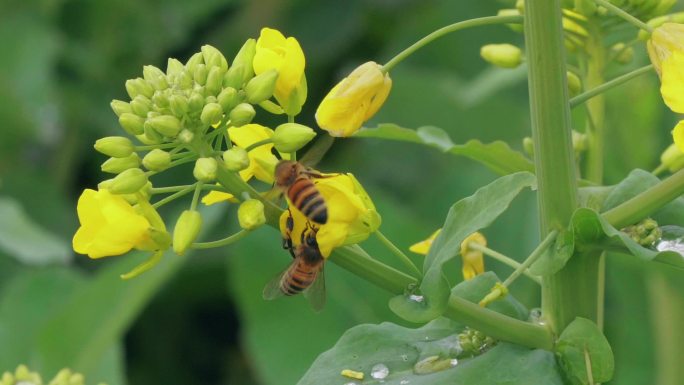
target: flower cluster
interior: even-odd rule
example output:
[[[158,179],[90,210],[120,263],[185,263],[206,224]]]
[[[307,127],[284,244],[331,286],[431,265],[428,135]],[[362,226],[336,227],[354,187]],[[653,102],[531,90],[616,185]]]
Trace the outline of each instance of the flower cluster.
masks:
[[[4,372],[0,378],[0,385],[44,385],[40,374],[31,371],[24,365],[18,366],[14,372]],[[65,368],[58,372],[56,376],[47,385],[85,385],[85,380],[83,375],[79,373],[73,372],[69,369]]]
[[[298,41],[273,29],[263,28],[258,39],[248,39],[231,61],[213,46],[205,45],[184,63],[170,58],[165,71],[153,66],[144,66],[141,77],[126,81],[125,87],[130,100],[113,100],[111,106],[128,136],[111,136],[97,140],[94,147],[99,152],[109,157],[101,166],[103,172],[113,174],[112,178],[99,182],[97,190],[86,189],[79,199],[77,209],[81,225],[73,239],[74,250],[93,258],[119,255],[135,250],[152,252],[149,260],[122,277],[131,278],[154,266],[170,247],[179,256],[194,247],[207,247],[196,242],[204,221],[197,204],[210,205],[225,201],[240,203],[237,221],[244,232],[254,230],[269,221],[274,225],[281,210],[278,194],[258,191],[248,183],[253,179],[269,184],[273,184],[275,166],[282,159],[295,159],[297,152],[317,136],[314,129],[294,122],[307,98],[304,53]],[[360,66],[344,79],[324,98],[315,116],[320,127],[334,136],[350,136],[377,111],[388,96],[391,86],[389,75],[377,64],[370,62]],[[317,234],[321,252],[327,257],[335,247],[361,241],[379,226],[379,216],[361,185],[348,173],[315,181],[329,208],[329,221]],[[150,178],[186,163],[194,164],[191,178],[176,186],[156,186]],[[193,196],[189,207],[178,216],[170,233],[158,210],[160,206],[186,195]],[[287,116],[286,121],[273,129],[254,121],[262,113]],[[304,228],[307,219],[295,208],[293,214],[297,229]]]

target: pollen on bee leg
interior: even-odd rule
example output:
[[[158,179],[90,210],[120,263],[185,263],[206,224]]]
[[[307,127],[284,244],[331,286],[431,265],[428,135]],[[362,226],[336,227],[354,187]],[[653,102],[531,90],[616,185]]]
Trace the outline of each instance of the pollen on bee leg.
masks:
[[[345,369],[341,371],[341,375],[350,378],[361,380],[363,380],[364,376],[364,374],[365,373],[356,371],[349,369]]]

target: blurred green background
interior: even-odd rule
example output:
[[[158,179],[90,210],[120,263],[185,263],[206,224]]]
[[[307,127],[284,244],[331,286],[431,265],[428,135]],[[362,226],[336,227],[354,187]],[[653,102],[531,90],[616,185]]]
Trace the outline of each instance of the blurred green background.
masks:
[[[274,27],[299,40],[306,54],[309,101],[299,120],[314,127],[313,111],[329,87],[357,65],[368,60],[384,61],[420,37],[453,21],[492,14],[511,5],[504,1],[458,2],[448,0],[260,1],[92,1],[4,0],[0,6],[0,186],[0,373],[24,362],[48,378],[65,365],[84,372],[89,383],[130,384],[295,384],[318,354],[331,347],[345,330],[360,323],[402,322],[386,308],[389,295],[330,263],[326,269],[328,302],[322,313],[314,314],[302,298],[266,302],[261,299],[262,286],[290,262],[276,231],[265,227],[234,246],[179,256],[167,255],[160,267],[132,281],[123,283],[118,277],[146,256],[134,254],[97,261],[73,253],[69,244],[78,224],[75,207],[80,192],[107,177],[98,168],[105,158],[91,148],[97,137],[122,134],[108,102],[125,98],[124,80],[140,76],[144,64],[165,68],[168,56],[184,61],[204,44],[212,44],[230,58],[248,37],[257,37],[262,26]],[[479,58],[479,46],[490,42],[522,43],[522,36],[500,25],[449,36],[420,51],[393,71],[394,86],[390,99],[372,122],[393,122],[411,128],[429,124],[446,129],[455,141],[504,139],[518,150],[529,129],[525,69],[505,70],[490,68]],[[351,171],[364,184],[383,216],[383,232],[403,248],[431,234],[442,222],[450,205],[497,176],[477,163],[406,143],[339,139],[319,168],[325,171]],[[621,385],[655,383],[676,365],[677,341],[683,341],[684,285],[676,273],[611,254],[607,266],[606,333],[614,349],[617,369],[613,383]],[[661,104],[656,75],[646,75],[608,94],[607,183],[617,183],[633,168],[654,169],[660,153],[668,144],[675,117]],[[492,247],[521,260],[538,242],[534,195],[527,192],[486,234]],[[226,204],[206,209],[208,228],[203,239],[216,239],[237,230],[233,207]],[[513,294],[530,308],[539,306],[535,286],[522,278],[512,286]],[[154,182],[158,186],[188,182],[191,169],[181,169]],[[641,46],[632,65],[608,68],[608,78],[648,62]],[[375,239],[363,243],[378,258],[394,263]],[[511,271],[494,261],[487,266],[503,277]],[[175,218],[182,205],[164,209],[165,218]],[[461,266],[451,266],[454,278]]]

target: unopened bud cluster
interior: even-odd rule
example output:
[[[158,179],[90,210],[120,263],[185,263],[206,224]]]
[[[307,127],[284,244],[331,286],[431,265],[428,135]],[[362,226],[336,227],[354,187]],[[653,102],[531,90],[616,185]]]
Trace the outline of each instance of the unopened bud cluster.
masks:
[[[662,232],[656,221],[650,218],[648,218],[637,224],[626,227],[622,231],[628,234],[632,240],[643,246],[649,247],[655,244],[662,236]]]
[[[461,356],[464,357],[471,357],[479,355],[483,353],[496,344],[496,340],[477,330],[466,328],[463,332],[458,335],[460,345],[463,350]]]

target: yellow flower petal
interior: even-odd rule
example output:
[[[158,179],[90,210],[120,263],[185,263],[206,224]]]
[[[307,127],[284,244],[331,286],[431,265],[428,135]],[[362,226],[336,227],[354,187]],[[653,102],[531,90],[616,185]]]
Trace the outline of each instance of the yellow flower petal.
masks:
[[[385,101],[391,89],[392,82],[388,74],[384,74],[380,65],[374,62],[367,62],[358,67],[347,77],[339,83],[328,93],[319,106],[316,112],[316,119],[319,126],[334,136],[343,137],[350,136],[360,128],[362,124],[373,116],[379,109]]]
[[[206,205],[212,205],[216,203],[227,201],[231,202],[236,201],[233,195],[231,194],[218,191],[211,191],[202,198],[201,202]]]
[[[684,52],[680,51],[674,51],[670,57],[662,62],[662,76],[661,93],[666,104],[675,112],[680,113],[684,113]]]
[[[675,127],[672,132],[675,145],[676,145],[681,152],[684,152],[684,120],[678,123]]]
[[[82,194],[78,201],[77,210],[81,226],[77,231],[73,239],[73,247],[76,252],[87,255],[92,258],[96,258],[124,254],[139,245],[146,243],[149,239],[150,222],[140,214],[121,196],[112,194],[105,190],[96,191],[87,189]]]
[[[273,170],[278,161],[277,157],[271,152],[274,144],[267,144],[258,147],[248,152],[248,156],[250,160],[250,165],[244,170],[240,171],[240,175],[243,180],[248,181],[253,176],[262,181],[268,183],[273,183]],[[248,124],[240,127],[229,127],[228,131],[231,141],[235,143],[238,147],[246,148],[252,144],[273,137],[273,130],[258,124]]]
[[[461,245],[460,251],[463,261],[462,273],[465,280],[473,279],[477,275],[484,273],[484,264],[483,253],[480,251],[470,249],[469,244],[475,243],[484,246],[487,244],[486,239],[481,233],[475,232],[464,239]]]
[[[432,244],[438,235],[441,231],[441,228],[434,232],[426,239],[410,246],[409,249],[410,251],[418,254],[427,255]]]

